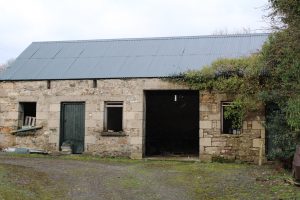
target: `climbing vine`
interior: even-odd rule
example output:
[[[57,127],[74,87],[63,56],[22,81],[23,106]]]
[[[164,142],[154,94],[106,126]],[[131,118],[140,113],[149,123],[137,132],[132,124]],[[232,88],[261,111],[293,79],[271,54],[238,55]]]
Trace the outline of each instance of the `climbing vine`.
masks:
[[[261,108],[262,103],[259,97],[260,90],[263,86],[264,73],[259,60],[261,59],[259,55],[254,55],[246,58],[234,59],[223,59],[215,62],[210,66],[205,67],[201,70],[190,71],[170,78],[171,81],[180,82],[189,85],[192,89],[203,90],[214,92],[225,93],[231,96],[234,96],[234,100],[224,113],[224,117],[227,119],[231,119],[233,123],[233,128],[240,129],[242,126],[242,122],[248,113],[255,111]]]
[[[271,134],[276,147],[270,154],[274,158],[281,160],[287,160],[291,159],[300,135],[300,1],[294,0],[269,0],[270,10],[269,16],[275,31],[269,37],[268,41],[264,44],[262,49],[258,54],[243,58],[237,59],[221,59],[200,70],[190,71],[172,77],[168,80],[186,84],[194,89],[228,94],[235,97],[231,107],[224,112],[225,118],[233,119],[233,126],[240,129],[242,120],[251,112],[259,109],[263,105],[267,105],[271,103],[277,105],[278,109],[270,115],[266,127],[267,131]]]

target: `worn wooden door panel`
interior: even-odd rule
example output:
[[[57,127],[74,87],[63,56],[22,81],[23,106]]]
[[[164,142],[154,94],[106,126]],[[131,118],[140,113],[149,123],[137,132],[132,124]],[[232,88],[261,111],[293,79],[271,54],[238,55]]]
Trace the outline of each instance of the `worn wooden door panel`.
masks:
[[[73,145],[73,153],[82,153],[84,150],[84,144],[85,116],[85,104],[76,102],[77,103],[62,103],[62,112],[61,121],[62,127],[61,132],[62,130],[61,144],[64,142],[71,142]]]

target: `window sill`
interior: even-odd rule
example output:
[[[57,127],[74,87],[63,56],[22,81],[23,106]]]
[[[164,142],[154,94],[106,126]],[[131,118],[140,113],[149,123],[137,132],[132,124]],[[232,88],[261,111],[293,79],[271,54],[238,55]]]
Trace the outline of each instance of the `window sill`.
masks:
[[[232,134],[226,133],[222,133],[219,135],[226,137],[240,137],[243,135],[241,134]]]
[[[35,134],[31,131],[36,131],[36,130],[44,128],[41,126],[35,126],[33,127],[25,127],[21,129],[15,130],[17,131],[12,131],[11,134],[18,136],[28,136],[33,135]]]
[[[110,137],[122,137],[127,136],[125,132],[121,131],[119,132],[111,132],[103,131],[105,132],[101,132],[101,136]]]

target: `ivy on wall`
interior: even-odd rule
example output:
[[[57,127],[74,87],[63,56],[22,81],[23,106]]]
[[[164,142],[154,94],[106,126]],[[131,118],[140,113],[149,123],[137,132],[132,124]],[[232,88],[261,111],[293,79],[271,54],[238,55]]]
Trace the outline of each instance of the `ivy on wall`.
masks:
[[[179,82],[183,84],[186,84],[190,87],[197,90],[204,90],[212,92],[226,93],[227,95],[232,96],[234,100],[232,103],[224,113],[224,118],[233,120],[233,128],[241,129],[242,125],[242,121],[246,118],[247,114],[260,109],[262,105],[259,95],[260,90],[263,86],[262,79],[264,79],[263,70],[259,63],[260,55],[254,55],[249,57],[237,59],[223,59],[215,62],[210,66],[205,67],[201,70],[191,71],[172,77],[168,80],[175,82]]]
[[[236,128],[240,128],[242,120],[246,118],[248,114],[270,103],[278,105],[280,112],[273,112],[265,127],[272,136],[276,146],[270,154],[274,158],[281,160],[286,160],[291,159],[300,135],[300,0],[269,0],[270,11],[269,16],[272,22],[273,32],[259,53],[248,57],[236,59],[221,59],[200,70],[191,71],[171,77],[169,81],[185,84],[194,89],[219,92],[234,96],[234,99],[231,108],[226,110],[225,117],[232,119]]]

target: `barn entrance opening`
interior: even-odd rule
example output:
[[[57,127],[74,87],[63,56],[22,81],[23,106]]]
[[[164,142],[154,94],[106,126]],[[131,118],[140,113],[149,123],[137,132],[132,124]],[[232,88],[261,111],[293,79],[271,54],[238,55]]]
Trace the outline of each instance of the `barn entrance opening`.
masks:
[[[199,91],[183,90],[163,90],[159,91],[145,91],[146,102],[145,141],[145,156],[152,156],[199,156]]]

